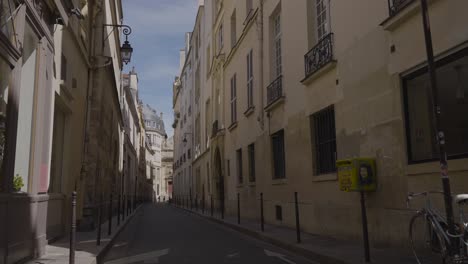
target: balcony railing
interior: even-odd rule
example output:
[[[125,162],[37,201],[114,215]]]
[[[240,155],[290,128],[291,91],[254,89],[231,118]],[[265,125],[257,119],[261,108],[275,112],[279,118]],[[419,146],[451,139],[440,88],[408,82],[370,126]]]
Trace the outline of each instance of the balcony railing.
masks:
[[[267,88],[267,104],[269,105],[279,99],[283,96],[282,83],[282,77],[281,75],[271,83]]]
[[[388,0],[389,11],[389,15],[392,16],[396,15],[398,13],[415,0]]]
[[[324,66],[333,60],[333,33],[330,33],[320,40],[319,43],[314,46],[305,56],[305,74],[306,78],[310,76],[316,72]]]

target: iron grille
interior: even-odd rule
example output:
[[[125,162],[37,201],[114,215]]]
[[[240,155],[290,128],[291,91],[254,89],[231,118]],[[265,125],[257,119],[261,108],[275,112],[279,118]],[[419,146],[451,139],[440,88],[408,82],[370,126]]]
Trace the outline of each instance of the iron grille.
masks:
[[[324,66],[333,60],[333,33],[329,33],[329,34],[323,37],[305,56],[305,72],[306,78],[316,72]]]
[[[335,172],[336,170],[336,141],[335,118],[334,106],[332,105],[312,115],[311,120],[311,126],[314,130],[315,146],[315,161],[316,173],[317,175]]]
[[[281,75],[271,83],[267,88],[267,103],[268,105],[279,99],[283,96],[282,87],[282,75]]]

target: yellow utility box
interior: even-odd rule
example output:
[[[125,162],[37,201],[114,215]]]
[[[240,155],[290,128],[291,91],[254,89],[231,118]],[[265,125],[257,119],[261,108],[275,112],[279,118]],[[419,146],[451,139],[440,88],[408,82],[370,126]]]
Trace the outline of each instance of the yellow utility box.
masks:
[[[353,158],[355,159],[344,160],[340,160],[336,162],[339,182],[339,186],[341,191],[353,192],[370,192],[375,191],[377,187],[376,166],[375,159],[369,158]]]

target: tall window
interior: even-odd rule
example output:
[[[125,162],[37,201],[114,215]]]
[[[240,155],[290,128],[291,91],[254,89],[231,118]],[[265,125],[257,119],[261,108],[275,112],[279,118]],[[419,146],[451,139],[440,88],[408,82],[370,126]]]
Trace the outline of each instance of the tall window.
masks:
[[[235,44],[236,46],[237,38],[237,28],[236,23],[237,25],[236,16],[236,11],[234,11],[231,17],[231,48],[234,48]]]
[[[273,49],[274,55],[273,53],[274,59],[274,72],[275,76],[273,77],[279,77],[282,73],[282,67],[281,46],[281,19],[280,12],[278,12],[273,18]]]
[[[467,138],[468,132],[468,101],[468,49],[464,49],[440,60],[436,62],[436,68],[437,74],[439,103],[441,110],[440,122],[439,127],[444,131],[446,142],[446,149],[448,158],[451,159],[459,158],[468,156],[468,142]],[[409,162],[421,162],[435,160],[439,157],[439,152],[435,134],[433,130],[433,113],[428,92],[430,81],[427,68],[423,68],[403,78],[403,83],[405,100],[406,124],[408,148],[408,156]]]
[[[316,13],[317,23],[316,21],[317,29],[317,39],[320,40],[325,36],[326,36],[329,30],[328,21],[328,1],[330,0],[316,0]]]
[[[241,148],[236,151],[237,165],[237,171],[238,183],[241,184],[243,183],[243,175],[242,170],[243,172],[242,163],[242,150]]]
[[[246,0],[246,18],[250,18],[249,17],[253,10],[253,5],[252,0]]]
[[[281,130],[271,135],[272,145],[274,173],[273,176],[274,179],[281,179],[285,178],[285,159],[284,138],[284,130]]]
[[[217,49],[218,53],[220,52],[223,47],[224,43],[223,30],[223,24],[221,24],[218,31],[217,38],[217,45],[218,43]]]
[[[253,73],[253,50],[250,50],[250,51],[247,56],[247,88],[248,108],[254,107],[253,106],[253,84],[254,80]]]
[[[312,115],[310,119],[311,124],[311,130],[313,130],[312,138],[315,143],[314,153],[315,161],[315,171],[317,175],[335,172],[336,170],[336,140],[335,121],[335,117],[334,106],[332,105]]]
[[[248,151],[249,169],[249,181],[251,182],[255,182],[256,178],[255,173],[255,147],[254,143],[253,143],[248,146]]]
[[[231,122],[232,124],[236,122],[237,122],[237,103],[236,84],[236,74],[234,74],[234,75],[231,79]]]

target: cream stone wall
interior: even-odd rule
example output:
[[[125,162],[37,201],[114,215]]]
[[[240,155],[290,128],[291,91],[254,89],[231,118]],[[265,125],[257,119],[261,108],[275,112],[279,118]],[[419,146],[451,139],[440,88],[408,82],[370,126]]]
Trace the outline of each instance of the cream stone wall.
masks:
[[[394,16],[389,18],[388,1],[325,1],[329,7],[327,28],[333,35],[333,60],[306,79],[304,57],[317,44],[315,3],[311,1],[281,1],[277,0],[253,1],[255,12],[251,22],[245,21],[246,14],[245,1],[224,1],[218,15],[211,1],[205,1],[205,41],[210,43],[211,52],[216,50],[218,29],[223,24],[224,45],[219,53],[205,54],[213,64],[208,71],[205,86],[214,89],[204,97],[210,101],[211,110],[200,111],[202,118],[220,121],[219,130],[209,143],[211,166],[210,176],[215,182],[222,175],[224,187],[219,183],[212,188],[213,194],[224,192],[227,214],[237,215],[237,193],[241,201],[241,218],[259,219],[259,197],[262,192],[265,200],[265,219],[268,223],[294,227],[294,192],[299,192],[301,227],[305,232],[351,239],[361,238],[361,219],[358,193],[339,192],[336,173],[316,175],[313,129],[310,124],[310,115],[334,104],[335,116],[337,158],[372,157],[377,161],[378,190],[366,195],[371,243],[376,245],[389,244],[406,246],[409,218],[415,211],[406,209],[406,194],[410,191],[415,192],[441,188],[438,162],[408,164],[404,98],[401,78],[413,70],[422,67],[426,58],[419,1],[415,1]],[[467,20],[463,12],[468,6],[464,0],[445,1],[433,0],[429,9],[435,54],[437,59],[467,46],[468,40]],[[267,108],[267,88],[275,79],[273,74],[272,15],[281,13],[282,79],[283,99]],[[274,180],[271,141],[270,135],[284,128],[286,179]],[[468,172],[468,159],[449,160],[453,193],[467,191],[468,183],[464,177]],[[253,49],[254,109],[252,113],[247,112],[247,86],[246,57]],[[237,123],[231,125],[231,79],[235,74],[237,82]],[[249,182],[247,145],[255,142],[255,183]],[[236,160],[237,149],[242,149],[243,184],[238,183]],[[231,48],[231,16],[236,11],[236,45]],[[202,155],[193,162],[195,167],[206,167],[206,157]],[[216,170],[215,151],[219,149],[222,159],[221,170]],[[278,222],[275,217],[275,205],[282,206],[283,220]],[[441,208],[442,200],[436,198],[435,203]]]

